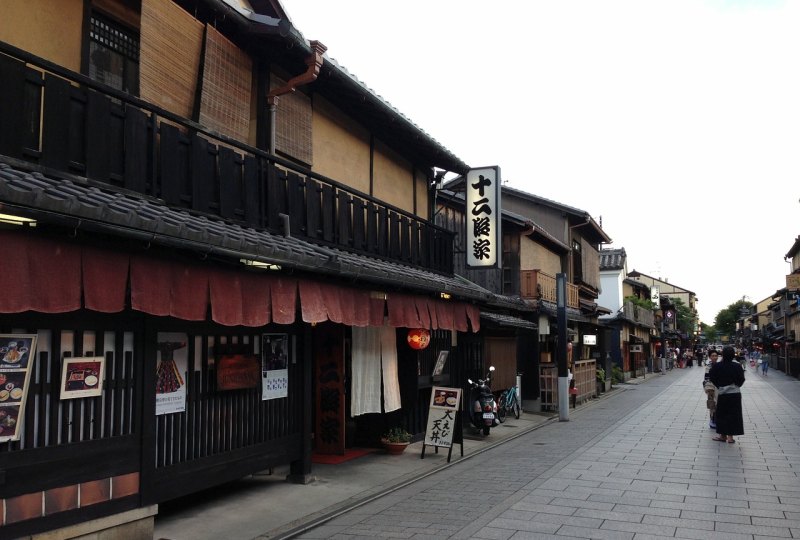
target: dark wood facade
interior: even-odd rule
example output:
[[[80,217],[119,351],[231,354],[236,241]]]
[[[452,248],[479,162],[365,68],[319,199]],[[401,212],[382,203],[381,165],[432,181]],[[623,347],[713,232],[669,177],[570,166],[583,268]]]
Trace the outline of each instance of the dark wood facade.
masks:
[[[149,316],[132,311],[112,316],[85,311],[61,315],[19,314],[0,315],[0,333],[38,333],[40,340],[30,384],[22,440],[0,444],[0,469],[4,472],[0,498],[8,500],[37,493],[46,501],[43,515],[4,527],[2,534],[32,533],[106,514],[172,499],[284,463],[297,462],[295,470],[302,472],[304,454],[310,452],[307,434],[310,415],[303,390],[310,385],[310,353],[304,327],[227,328],[211,323],[198,323]],[[295,346],[289,366],[290,389],[286,398],[262,401],[260,388],[225,391],[216,389],[215,363],[224,352],[251,353],[262,332],[289,333]],[[185,411],[155,416],[157,332],[180,332],[186,335],[192,365],[188,371]],[[106,362],[103,396],[60,401],[61,357],[104,355]],[[95,499],[62,503],[77,510],[63,515],[59,507],[48,507],[50,497],[75,487],[97,484],[105,487]],[[125,492],[112,486],[123,481],[134,485]]]
[[[0,122],[0,154],[111,186],[158,198],[173,207],[189,209],[278,234],[288,234],[324,245],[448,274],[453,270],[453,234],[425,220],[284,159],[214,133],[204,127],[119,91],[104,87],[86,77],[68,71],[11,46],[0,44]]]

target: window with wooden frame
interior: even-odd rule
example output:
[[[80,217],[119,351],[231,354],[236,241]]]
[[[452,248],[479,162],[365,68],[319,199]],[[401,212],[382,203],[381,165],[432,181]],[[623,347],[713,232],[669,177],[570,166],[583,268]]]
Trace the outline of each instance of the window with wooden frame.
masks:
[[[90,16],[89,37],[88,74],[90,78],[119,90],[135,95],[139,93],[139,33],[124,26],[94,10]]]

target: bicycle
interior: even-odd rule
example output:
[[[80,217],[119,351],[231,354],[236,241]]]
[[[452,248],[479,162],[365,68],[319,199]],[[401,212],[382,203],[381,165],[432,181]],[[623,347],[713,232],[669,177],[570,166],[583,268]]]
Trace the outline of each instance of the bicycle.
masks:
[[[514,386],[503,391],[500,396],[498,402],[498,419],[501,423],[504,421],[508,412],[513,413],[516,419],[520,419],[521,409],[517,386]]]

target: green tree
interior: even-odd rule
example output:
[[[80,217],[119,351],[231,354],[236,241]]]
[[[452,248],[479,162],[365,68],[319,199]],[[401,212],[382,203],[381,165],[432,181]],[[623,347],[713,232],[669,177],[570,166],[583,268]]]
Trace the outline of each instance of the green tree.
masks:
[[[705,341],[708,343],[713,343],[717,341],[717,332],[715,327],[701,322],[701,331],[705,337]]]
[[[736,326],[736,322],[740,319],[743,307],[749,312],[754,303],[741,299],[731,304],[726,308],[722,310],[717,314],[714,325],[716,331],[720,336],[724,335],[731,336],[735,335]]]
[[[624,297],[624,301],[626,302],[630,301],[633,305],[647,309],[652,311],[658,308],[658,306],[648,298],[640,298],[634,295]]]
[[[676,309],[676,313],[677,329],[682,333],[691,336],[693,335],[696,327],[696,317],[690,308],[684,304],[680,298],[673,298],[672,300]]]

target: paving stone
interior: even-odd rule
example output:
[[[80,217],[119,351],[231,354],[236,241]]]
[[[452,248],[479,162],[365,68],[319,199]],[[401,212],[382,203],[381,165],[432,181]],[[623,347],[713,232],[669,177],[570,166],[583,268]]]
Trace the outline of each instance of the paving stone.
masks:
[[[631,533],[618,531],[597,529],[565,525],[558,530],[557,535],[562,536],[597,539],[616,540],[632,540],[635,534]]]
[[[746,433],[735,446],[712,442],[698,372],[676,372],[636,385],[637,392],[624,391],[604,400],[604,410],[590,406],[571,413],[570,423],[553,423],[476,457],[451,466],[446,475],[430,477],[423,488],[398,490],[391,505],[365,505],[358,514],[373,511],[376,519],[331,531],[338,535],[371,533],[373,538],[406,532],[417,538],[477,538],[492,540],[559,537],[644,539],[653,538],[751,539],[759,536],[781,538],[800,537],[800,452],[797,448],[800,426],[796,421],[788,423],[780,419],[797,418],[797,411],[763,379],[752,380],[743,394]],[[530,444],[536,440],[548,443],[540,448]],[[800,398],[800,387],[790,395]],[[481,471],[478,481],[473,471]]]

